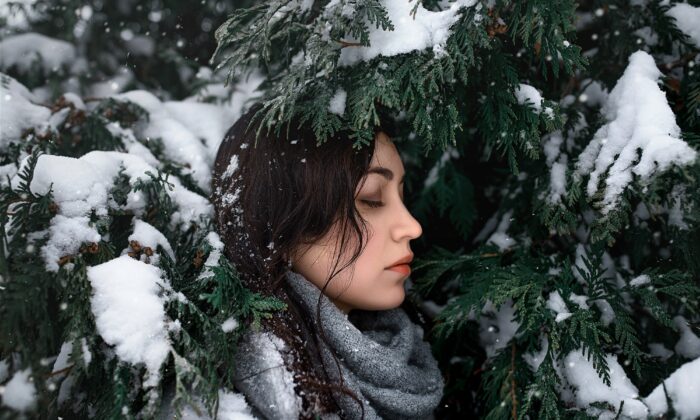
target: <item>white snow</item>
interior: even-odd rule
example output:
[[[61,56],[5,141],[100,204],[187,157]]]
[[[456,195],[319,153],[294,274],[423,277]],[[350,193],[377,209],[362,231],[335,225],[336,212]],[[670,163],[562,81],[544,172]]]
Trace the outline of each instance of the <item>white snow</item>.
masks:
[[[73,107],[74,105],[76,109],[83,110],[87,110],[86,106],[84,102],[79,96],[74,93],[70,92],[66,92],[62,94],[62,96],[66,102],[73,104]]]
[[[638,287],[643,285],[648,284],[652,281],[651,280],[649,276],[645,274],[642,274],[632,279],[629,284],[634,287]]]
[[[685,195],[685,188],[681,185],[674,185],[670,194],[669,202],[673,204],[669,206],[664,206],[668,212],[668,224],[682,230],[687,230],[689,227],[684,218],[684,213],[682,209],[682,202]]]
[[[635,30],[633,33],[635,35],[642,39],[646,45],[650,46],[654,46],[658,45],[658,34],[649,26],[644,26]]]
[[[37,33],[30,32],[9,36],[0,41],[0,69],[5,70],[11,67],[15,66],[20,72],[24,73],[30,70],[37,60],[48,71],[60,69],[64,65],[68,66],[74,62],[76,57],[75,47],[70,43],[52,38]]]
[[[329,108],[329,112],[342,116],[345,112],[347,93],[344,89],[338,87],[338,89],[330,101]]]
[[[222,323],[221,328],[226,333],[230,332],[234,330],[239,326],[238,322],[235,318],[231,317],[229,317]]]
[[[581,83],[586,86],[582,93],[579,96],[579,101],[584,102],[589,106],[593,107],[598,106],[605,104],[608,99],[609,93],[607,89],[603,86],[601,82],[589,79],[584,79]]]
[[[524,353],[523,357],[526,362],[532,370],[534,372],[536,372],[543,361],[548,351],[549,347],[549,341],[547,336],[543,334],[540,338],[540,350],[535,352],[528,353]]]
[[[24,130],[37,126],[48,120],[51,115],[50,109],[40,105],[36,105],[39,101],[28,89],[14,79],[0,72],[0,77],[9,79],[8,87],[6,88],[0,83],[0,122],[0,152],[5,150],[10,143],[14,143],[19,141]]]
[[[203,191],[209,192],[211,177],[210,169],[212,161],[210,152],[200,140],[198,134],[202,134],[204,124],[210,124],[214,127],[219,126],[223,138],[223,124],[216,124],[215,113],[220,109],[212,105],[208,109],[207,104],[189,103],[178,106],[171,105],[167,106],[151,93],[143,90],[136,90],[112,96],[118,100],[127,100],[139,105],[149,113],[148,123],[136,129],[137,137],[154,139],[160,138],[164,146],[164,153],[167,158],[186,166],[182,173],[191,175]],[[193,127],[196,121],[200,121],[199,125]],[[188,117],[184,116],[189,113]]]
[[[584,295],[578,295],[574,293],[570,293],[568,300],[575,303],[579,306],[580,309],[584,310],[588,310],[589,306],[587,303],[588,296]]]
[[[694,359],[700,357],[700,338],[694,334],[687,321],[683,316],[679,315],[673,318],[673,320],[681,335],[680,339],[676,344],[674,350],[678,354],[689,359]]]
[[[175,101],[165,101],[163,105],[170,117],[178,121],[190,132],[199,139],[203,139],[209,155],[209,167],[213,164],[219,145],[223,138],[227,130],[234,121],[227,107],[214,104],[193,102]]]
[[[61,213],[68,217],[84,216],[92,209],[97,209],[97,214],[105,214],[104,203],[106,199],[105,184],[111,184],[111,177],[104,177],[105,173],[109,174],[109,170],[90,163],[91,154],[87,154],[78,159],[63,156],[45,155],[39,156],[30,185],[30,189],[34,194],[45,195],[51,190],[55,200],[59,204]],[[25,167],[27,161],[23,161],[21,167]],[[13,187],[16,183],[17,179],[13,179]]]
[[[8,33],[10,29],[20,29],[25,30],[29,27],[29,23],[38,20],[41,15],[42,14],[38,12],[37,7],[32,7],[36,2],[36,0],[14,0],[13,3],[19,3],[26,6],[26,17],[24,13],[13,13],[7,0],[0,1],[0,15],[5,21],[5,28]]]
[[[513,211],[509,209],[509,211],[503,214],[495,232],[491,234],[491,235],[486,242],[488,244],[493,244],[498,247],[500,252],[503,252],[516,244],[515,240],[506,233],[508,229],[512,220],[512,215]]]
[[[537,113],[541,112],[543,99],[540,93],[537,89],[530,85],[521,83],[515,90],[515,95],[517,100],[519,104],[524,105],[529,105],[533,107]]]
[[[672,356],[674,352],[666,348],[663,343],[649,343],[648,346],[650,350],[651,355],[659,358],[663,361],[665,361]]]
[[[41,254],[45,262],[47,271],[57,271],[59,267],[58,261],[61,257],[76,254],[79,250],[82,243],[97,243],[101,240],[101,236],[94,226],[90,226],[90,220],[87,216],[73,217],[68,217],[58,214],[51,219],[49,229],[50,239],[41,249]]]
[[[516,333],[520,325],[514,318],[515,312],[512,302],[510,299],[497,308],[489,300],[482,309],[483,314],[479,318],[479,334],[480,344],[485,350],[488,358],[495,356],[499,351],[507,346]]]
[[[546,303],[546,307],[556,313],[555,322],[559,323],[565,320],[574,314],[568,311],[568,308],[565,303],[559,292],[555,290],[556,291],[551,292]]]
[[[700,357],[681,366],[663,381],[677,416],[682,420],[690,420],[700,418],[700,382]],[[655,417],[659,417],[668,411],[666,396],[662,384],[660,384],[643,400],[649,408],[649,414]]]
[[[568,169],[569,157],[566,152],[561,150],[563,145],[566,146],[566,142],[565,137],[569,139],[574,138],[580,130],[586,127],[585,119],[581,113],[579,120],[571,129],[564,133],[560,130],[556,130],[543,137],[543,149],[545,156],[547,165],[550,169],[550,177],[549,190],[546,198],[549,203],[553,205],[561,204],[562,198],[566,194],[567,180],[566,174]],[[551,108],[547,107],[544,112]]]
[[[650,55],[642,51],[637,51],[630,56],[628,67],[613,89],[601,111],[607,121],[596,133],[593,139],[579,156],[576,166],[575,178],[579,179],[586,175],[590,175],[586,190],[590,198],[597,192],[600,177],[608,172],[605,182],[605,189],[601,210],[604,215],[615,208],[622,192],[631,183],[633,174],[638,175],[642,183],[647,183],[654,174],[666,170],[673,164],[682,165],[688,164],[695,160],[697,153],[680,138],[680,129],[676,123],[674,114],[668,105],[664,92],[659,88],[658,83],[661,74]],[[639,157],[638,148],[642,151]]]
[[[222,420],[252,420],[256,418],[252,414],[243,394],[230,392],[222,388],[219,392],[219,405],[216,418]]]
[[[36,389],[30,378],[32,372],[30,368],[16,372],[13,376],[4,386],[4,390],[1,395],[3,404],[15,410],[20,412],[32,410],[36,404]]]
[[[614,320],[615,316],[614,310],[607,300],[601,299],[597,299],[593,301],[593,302],[600,311],[601,313],[601,317],[600,319],[602,324],[607,327]]]
[[[310,10],[314,3],[314,0],[301,0],[299,5],[299,9],[302,11],[306,11]]]
[[[97,82],[87,87],[88,95],[94,97],[108,97],[123,91],[125,87],[134,81],[135,77],[133,72],[130,68],[122,66],[117,73],[116,73],[109,79]]]
[[[135,34],[131,39],[125,41],[124,43],[126,47],[132,55],[139,55],[148,57],[153,55],[156,46],[155,40],[151,37],[139,34]]]
[[[619,409],[621,402],[624,401],[623,416],[635,418],[645,417],[648,411],[646,406],[638,398],[638,390],[630,380],[614,355],[606,355],[605,358],[608,364],[610,376],[610,386],[606,385],[598,375],[591,361],[587,360],[581,350],[571,352],[564,358],[561,368],[562,375],[570,386],[574,388],[573,401],[579,408],[588,408],[593,402],[606,402],[615,408],[615,413]],[[606,412],[596,414],[602,415]]]
[[[232,176],[234,172],[238,170],[238,155],[233,154],[226,169],[222,175],[223,180]]]
[[[17,171],[17,165],[14,163],[9,163],[5,165],[0,165],[0,187],[9,187],[9,179],[12,179],[16,175]]]
[[[246,401],[244,394],[232,392],[222,387],[218,392],[219,404],[215,419],[223,420],[254,420],[257,418],[252,415],[250,407]],[[191,400],[182,406],[182,414],[179,418],[182,420],[213,420],[207,412],[201,396],[192,393]],[[163,410],[159,419],[166,420],[176,418],[172,402],[172,396],[164,402]]]
[[[297,418],[301,408],[301,397],[296,394],[294,390],[295,385],[292,372],[288,370],[280,352],[287,350],[287,346],[282,339],[272,333],[263,331],[250,333],[241,344],[241,351],[254,351],[258,354],[256,358],[256,365],[265,377],[260,380],[270,385],[269,394],[273,396],[277,406],[276,411],[288,413],[290,418]]]
[[[225,86],[223,72],[214,74],[209,67],[204,66],[199,69],[196,78],[210,82],[205,84],[193,95],[182,101],[186,103],[194,102],[215,101],[220,109],[221,114],[226,122],[224,125],[226,129],[237,120],[247,110],[254,99],[259,98],[263,93],[257,89],[265,79],[263,72],[258,69],[254,69],[246,73],[233,85]],[[210,157],[214,158],[220,142],[224,136],[206,146],[210,149]]]
[[[561,198],[566,192],[566,173],[568,157],[565,153],[559,153],[564,140],[561,130],[557,130],[543,137],[543,148],[547,166],[550,167],[550,189],[548,201],[553,204],[561,203]],[[556,161],[559,156],[559,162]]]
[[[691,40],[696,46],[700,48],[700,7],[695,7],[686,3],[677,3],[667,10],[666,14],[676,19],[676,26],[684,33],[689,36]]]
[[[163,141],[166,157],[186,166],[182,171],[186,174],[191,174],[200,188],[206,192],[210,192],[211,170],[219,145],[228,129],[240,115],[249,99],[257,96],[257,87],[262,80],[260,77],[254,77],[250,80],[235,86],[244,90],[233,92],[231,101],[227,106],[196,102],[196,97],[189,98],[184,101],[161,101],[148,91],[136,90],[114,95],[115,99],[132,101],[148,111],[149,119],[147,124],[135,127],[136,135],[141,138],[152,139],[159,138]]]
[[[138,261],[128,256],[124,255],[99,265],[87,268],[87,272],[93,291],[91,306],[98,332],[107,343],[113,346],[117,355],[121,360],[134,364],[144,363],[148,372],[144,386],[151,387],[157,385],[160,379],[159,369],[171,350],[167,332],[168,327],[164,307],[165,299],[162,295],[162,290],[168,287],[165,281],[161,279],[161,271],[158,267]]]
[[[448,145],[442,153],[441,157],[437,160],[435,164],[430,170],[424,182],[424,188],[428,189],[427,188],[431,186],[437,181],[439,172],[445,165],[449,160],[459,158],[459,153],[452,145]]]
[[[170,244],[163,234],[151,225],[139,219],[133,218],[134,232],[128,237],[128,241],[138,241],[141,247],[150,247],[154,252],[154,257],[157,257],[157,246],[160,245],[165,249],[171,259],[175,260],[175,255]],[[151,263],[157,265],[158,259],[156,258],[151,260]]]
[[[204,267],[200,274],[199,273],[198,279],[209,277],[212,273],[212,267],[219,267],[219,260],[222,254],[224,248],[224,244],[221,240],[217,232],[212,231],[207,234],[206,240],[212,248],[212,250],[204,263]]]
[[[58,355],[57,356],[53,366],[52,372],[57,372],[66,368],[69,366],[69,360],[71,356],[73,347],[72,341],[65,341],[62,345]]]
[[[474,239],[472,243],[476,244],[477,243],[482,241],[488,238],[493,231],[498,225],[498,211],[496,211],[486,222],[482,228],[478,233]]]
[[[117,122],[110,122],[105,125],[105,128],[113,135],[120,138],[126,150],[130,154],[140,156],[147,163],[155,168],[162,166],[158,160],[146,146],[137,140],[132,130],[130,129],[124,128]]]
[[[71,366],[70,365],[70,360],[73,350],[72,340],[63,343],[54,363],[51,377],[55,380],[60,382],[60,386],[57,398],[58,405],[60,406],[70,398],[73,385],[75,381],[75,376],[71,374],[73,370],[68,370],[62,373],[57,373]],[[82,348],[82,356],[86,366],[88,365],[91,360],[92,356],[86,348]],[[85,341],[84,337],[81,342]]]
[[[559,161],[552,163],[550,170],[550,189],[549,202],[555,204],[560,203],[562,198],[566,193],[566,174],[568,157],[564,153],[560,157]]]
[[[431,48],[436,55],[443,55],[445,45],[450,35],[450,27],[459,19],[459,10],[464,7],[472,7],[477,0],[458,0],[453,3],[445,10],[436,12],[430,11],[419,5],[414,18],[410,13],[415,4],[405,0],[383,0],[382,3],[387,11],[389,19],[395,28],[392,32],[368,23],[370,47],[351,46],[343,48],[340,55],[338,64],[341,66],[352,65],[361,61],[368,61],[378,56],[394,56],[399,54]],[[348,36],[347,42],[357,41]]]
[[[106,216],[109,208],[118,206],[107,195],[122,164],[125,168],[125,175],[129,177],[131,186],[139,179],[147,179],[146,171],[156,174],[156,170],[137,155],[115,152],[93,151],[77,159],[63,156],[41,155],[38,159],[30,189],[35,194],[46,194],[52,184],[55,201],[58,205],[58,213],[51,221],[49,242],[41,250],[48,271],[58,271],[58,260],[63,256],[75,253],[83,242],[98,242],[100,237],[95,228],[91,226],[88,217],[93,210],[97,216]],[[206,198],[185,189],[176,177],[169,177],[168,181],[174,185],[173,190],[165,189],[178,207],[171,221],[171,225],[181,224],[181,229],[186,229],[193,222],[197,223],[200,215],[211,217],[213,211],[210,203]],[[124,210],[132,210],[139,218],[146,204],[141,192],[129,192]],[[20,179],[16,176],[10,181],[15,189]],[[27,163],[26,158],[22,163],[22,168]]]

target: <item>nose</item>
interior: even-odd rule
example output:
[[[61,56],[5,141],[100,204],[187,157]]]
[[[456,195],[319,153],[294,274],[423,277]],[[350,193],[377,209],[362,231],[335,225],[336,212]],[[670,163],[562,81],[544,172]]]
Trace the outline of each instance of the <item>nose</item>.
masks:
[[[393,239],[398,242],[403,239],[407,238],[410,240],[418,238],[422,235],[422,228],[420,224],[411,214],[404,204],[400,203],[400,213],[397,217],[392,232]]]

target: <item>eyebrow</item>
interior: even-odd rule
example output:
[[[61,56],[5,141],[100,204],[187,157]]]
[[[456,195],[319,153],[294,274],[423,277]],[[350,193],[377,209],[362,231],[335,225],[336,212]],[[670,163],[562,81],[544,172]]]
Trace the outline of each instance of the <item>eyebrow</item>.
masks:
[[[367,172],[370,173],[375,173],[381,175],[388,180],[392,180],[394,176],[394,175],[393,171],[385,167],[370,167]],[[405,176],[405,172],[399,183],[399,184],[404,182]]]

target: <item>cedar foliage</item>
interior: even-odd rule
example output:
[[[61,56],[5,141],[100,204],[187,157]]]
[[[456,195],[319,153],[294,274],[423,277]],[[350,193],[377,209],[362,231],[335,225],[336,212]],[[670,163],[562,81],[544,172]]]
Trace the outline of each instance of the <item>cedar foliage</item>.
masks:
[[[233,9],[206,0],[192,21],[215,20],[215,36],[202,37],[191,27],[179,37],[189,40],[182,55],[170,33],[187,7],[175,1],[153,31],[159,53],[149,58],[129,87],[155,90],[164,98],[182,98],[197,88],[196,61],[207,60],[233,84],[255,67],[265,74],[260,118],[266,130],[283,130],[295,115],[312,126],[320,144],[340,130],[351,130],[355,147],[365,147],[380,119],[393,122],[407,172],[406,203],[424,227],[424,235],[411,244],[416,255],[410,298],[434,327],[427,334],[446,379],[445,397],[436,412],[436,418],[582,418],[623,411],[602,401],[583,408],[562,398],[557,367],[567,353],[582,349],[605,384],[611,380],[606,355],[614,355],[643,397],[688,360],[677,353],[661,364],[648,345],[657,342],[672,350],[680,337],[674,317],[681,315],[698,335],[700,287],[700,163],[670,169],[643,186],[636,180],[625,190],[617,208],[606,214],[600,212],[600,196],[586,197],[584,186],[573,179],[573,162],[604,122],[599,103],[586,102],[583,95],[594,82],[610,90],[623,73],[631,53],[641,48],[651,54],[663,75],[663,88],[686,142],[697,150],[700,145],[700,73],[695,69],[699,50],[668,15],[668,2],[540,0],[479,2],[462,10],[441,55],[425,50],[338,66],[341,50],[369,45],[370,30],[394,28],[381,0],[316,1],[306,10],[296,1],[243,2]],[[209,270],[202,264],[213,250],[205,237],[211,229],[208,219],[181,230],[167,224],[176,209],[165,192],[169,176],[178,177],[189,190],[205,195],[177,162],[170,161],[159,142],[139,139],[161,162],[160,171],[132,186],[124,175],[116,179],[110,195],[123,204],[129,191],[140,190],[148,197],[147,221],[167,236],[176,254],[174,260],[161,251],[159,265],[181,298],[168,300],[167,315],[181,323],[159,387],[144,390],[140,385],[143,369],[117,361],[95,329],[85,268],[113,259],[126,247],[130,215],[114,208],[105,216],[91,215],[102,234],[109,232],[110,240],[84,246],[78,254],[67,257],[58,273],[46,273],[37,253],[47,238],[30,234],[46,230],[54,213],[51,193],[38,197],[28,188],[36,160],[41,153],[78,157],[92,150],[124,150],[123,141],[104,128],[113,121],[126,128],[149,115],[136,105],[103,98],[96,109],[51,133],[26,132],[21,143],[10,144],[1,157],[3,165],[26,159],[16,189],[0,183],[0,226],[5,252],[0,253],[3,283],[0,289],[0,355],[13,373],[31,366],[41,416],[72,415],[103,418],[155,416],[164,391],[174,389],[176,405],[202,398],[211,416],[216,412],[219,387],[230,388],[237,334],[225,335],[218,326],[230,316],[252,322],[284,307],[277,301],[243,289],[234,269],[223,257]],[[555,130],[564,134],[568,159],[566,193],[558,204],[548,201],[550,169],[545,163],[544,142]],[[35,7],[48,7],[47,19],[33,23],[34,30],[76,43],[84,42],[69,29],[80,3],[67,1],[59,8],[38,0]],[[51,372],[51,362],[65,341],[90,350],[94,360],[87,366],[80,352],[73,352],[69,369],[76,397],[59,407],[56,394],[67,372]],[[126,50],[117,33],[96,32],[86,45],[100,75],[115,74],[113,60],[97,58],[110,46],[113,55],[124,58]],[[130,13],[106,3],[93,25],[153,27],[145,7]],[[499,326],[498,312],[512,307],[518,331],[488,352],[482,338]],[[37,67],[28,75],[9,68],[8,73],[30,88],[64,79],[66,75]],[[518,102],[515,92],[521,82],[537,87],[545,98],[538,113],[536,104]],[[546,302],[553,291],[561,295],[572,315],[560,323]],[[329,111],[329,101],[341,89],[348,93],[342,116]],[[510,240],[505,250],[487,240],[500,224]],[[549,344],[536,371],[523,358],[542,349],[543,338]],[[450,3],[414,0],[416,6],[436,11]],[[629,282],[646,274],[650,283],[638,288]],[[70,106],[55,95],[54,112]],[[670,219],[673,208],[682,212],[682,224]],[[175,66],[190,69],[185,77],[170,72]],[[13,410],[0,406],[0,417],[12,418]],[[584,296],[585,306],[570,298]]]

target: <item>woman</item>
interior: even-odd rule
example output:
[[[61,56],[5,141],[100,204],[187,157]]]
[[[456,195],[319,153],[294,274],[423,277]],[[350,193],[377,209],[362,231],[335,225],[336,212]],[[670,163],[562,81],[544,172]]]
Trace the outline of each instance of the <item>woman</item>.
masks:
[[[345,418],[352,419],[403,418],[430,418],[443,393],[443,379],[423,335],[423,328],[413,323],[400,306],[405,297],[404,282],[409,277],[412,254],[409,241],[422,235],[422,228],[403,205],[403,165],[394,145],[384,131],[377,131],[371,146],[355,150],[347,133],[341,133],[318,146],[312,130],[294,121],[278,135],[259,130],[253,117],[260,107],[254,107],[230,128],[218,150],[213,177],[214,200],[217,228],[225,245],[225,253],[238,270],[245,285],[255,291],[282,299],[289,308],[264,321],[262,331],[249,330],[240,343],[236,360],[236,388],[243,392],[258,418]]]

